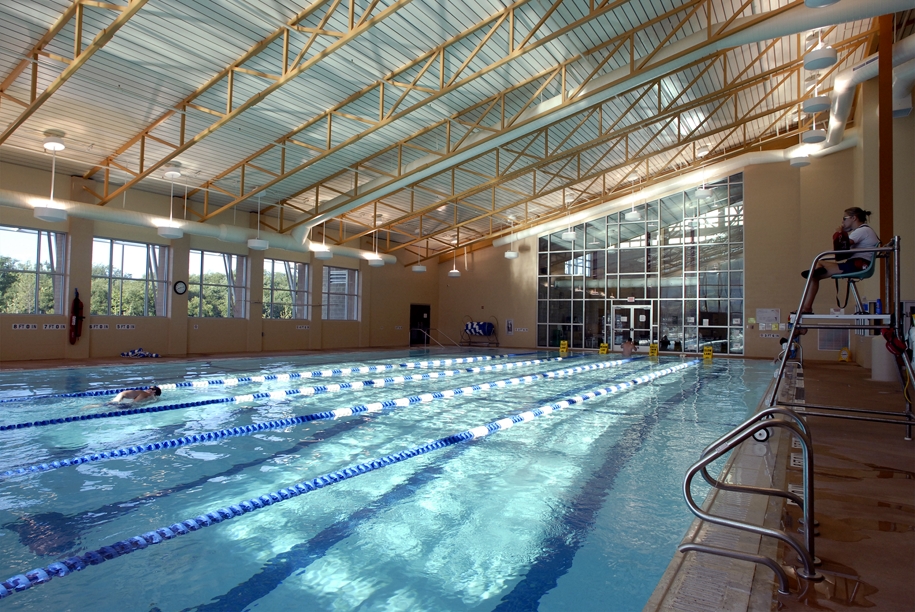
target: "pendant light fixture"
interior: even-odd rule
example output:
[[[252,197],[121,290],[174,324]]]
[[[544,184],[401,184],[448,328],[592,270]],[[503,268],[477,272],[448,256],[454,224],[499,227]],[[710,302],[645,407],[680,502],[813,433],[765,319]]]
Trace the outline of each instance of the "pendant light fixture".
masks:
[[[170,181],[169,218],[168,225],[161,226],[157,230],[158,235],[169,240],[179,239],[183,237],[183,230],[174,223],[173,216],[174,181],[182,176],[179,167],[175,164],[167,164],[163,176]]]
[[[696,152],[696,156],[700,158],[702,158],[706,157],[709,153],[709,147],[706,145],[701,145],[697,148]]]
[[[828,45],[824,45],[822,41],[822,31],[818,31],[818,44],[810,51],[804,55],[803,60],[804,69],[810,71],[815,71],[828,68],[837,63],[837,53],[835,49]]]
[[[259,251],[265,251],[269,246],[269,242],[266,240],[260,239],[260,219],[261,197],[261,193],[258,193],[257,223],[257,237],[248,240],[247,243],[249,249]]]
[[[696,190],[696,196],[698,200],[707,199],[712,197],[712,190],[706,187],[705,179],[703,181],[702,186]]]
[[[461,273],[456,267],[456,260],[457,258],[455,249],[453,257],[453,269],[448,272],[448,276],[454,278],[460,277]]]
[[[816,128],[816,116],[813,114],[813,120],[812,129],[806,131],[802,133],[801,138],[802,142],[808,144],[816,144],[825,141],[827,136],[826,130]]]
[[[378,256],[377,245],[377,237],[378,229],[374,233],[374,254],[373,258],[369,259],[368,264],[371,267],[380,267],[384,266],[384,260]]]
[[[43,206],[36,206],[33,211],[34,217],[40,220],[50,222],[61,222],[67,220],[67,213],[65,209],[53,207],[54,197],[54,184],[56,173],[56,153],[65,149],[65,145],[61,137],[57,136],[52,133],[46,133],[46,137],[43,143],[43,147],[46,151],[50,151],[52,155],[52,172],[50,194],[49,201]]]
[[[506,259],[516,259],[519,257],[519,253],[514,249],[514,238],[513,227],[514,215],[510,215],[509,218],[511,224],[510,235],[511,240],[510,243],[510,249],[503,254]]]
[[[816,72],[808,76],[807,80],[813,80],[813,97],[805,99],[802,103],[802,109],[804,113],[813,114],[825,111],[830,108],[830,100],[828,96],[820,96],[818,93],[819,77],[819,73]]]
[[[322,225],[322,244],[318,246],[312,245],[313,257],[319,260],[331,260],[334,256],[329,247],[326,246],[326,220]]]

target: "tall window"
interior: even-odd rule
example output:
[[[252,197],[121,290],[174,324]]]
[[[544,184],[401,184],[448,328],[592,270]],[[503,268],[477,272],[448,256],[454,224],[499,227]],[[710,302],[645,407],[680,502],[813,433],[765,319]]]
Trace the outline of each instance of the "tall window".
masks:
[[[60,314],[65,312],[65,272],[66,234],[41,230],[0,226],[0,312],[23,314]]]
[[[188,294],[188,316],[197,317],[228,318],[241,318],[245,317],[246,283],[246,258],[242,256],[196,250],[191,250],[189,259]]]
[[[711,195],[699,198],[695,189],[677,193],[575,226],[575,241],[563,239],[564,230],[539,238],[538,345],[554,347],[566,339],[572,348],[598,348],[601,343],[617,345],[629,334],[637,344],[659,343],[661,350],[698,352],[710,345],[716,353],[743,354],[744,316],[743,174],[736,174],[708,185]]]
[[[127,242],[111,239],[95,238],[93,242],[90,314],[95,315],[136,316],[165,316],[167,312],[167,293],[168,247],[157,245]]]
[[[325,266],[323,270],[322,295],[322,318],[328,320],[358,320],[358,270]]]
[[[285,319],[309,319],[309,311],[308,291],[309,281],[308,276],[309,268],[307,264],[295,262],[269,259],[264,258],[263,313],[264,318]]]

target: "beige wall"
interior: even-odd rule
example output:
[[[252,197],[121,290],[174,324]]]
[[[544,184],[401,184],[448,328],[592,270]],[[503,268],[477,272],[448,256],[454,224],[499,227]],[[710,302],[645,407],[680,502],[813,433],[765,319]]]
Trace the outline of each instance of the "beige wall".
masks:
[[[416,260],[405,252],[397,264],[372,269],[364,260],[337,257],[325,263],[332,266],[359,269],[362,295],[361,316],[359,321],[320,321],[323,265],[308,254],[272,248],[264,252],[251,251],[243,244],[224,243],[212,238],[188,236],[172,241],[163,240],[154,229],[72,218],[62,223],[50,224],[36,220],[29,211],[0,207],[0,224],[64,232],[69,235],[66,312],[59,315],[31,315],[0,314],[0,361],[47,359],[73,359],[117,356],[122,352],[138,348],[168,356],[272,351],[337,349],[363,347],[406,346],[409,341],[409,304],[430,304],[433,328],[437,322],[439,294],[434,261],[426,274],[414,274],[409,267]],[[170,281],[187,280],[189,251],[199,249],[243,255],[248,258],[247,319],[204,319],[187,316],[188,296],[171,293],[168,317],[132,317],[88,316],[92,239],[96,236],[171,246]],[[311,263],[311,320],[262,320],[263,261],[265,257]],[[41,195],[49,189],[50,172],[0,163],[0,188]],[[87,310],[81,339],[74,347],[68,344],[68,330],[44,330],[44,324],[67,325],[69,306],[75,288],[79,288]],[[168,197],[130,190],[125,200],[110,205],[162,215],[168,215]],[[81,188],[92,181],[58,175],[54,194],[60,198],[92,203],[92,196]],[[213,223],[255,227],[254,215],[223,213]],[[12,330],[12,324],[35,323],[39,329]],[[92,324],[108,324],[108,329],[89,330]],[[134,325],[133,329],[116,329],[117,324]],[[360,247],[370,249],[370,241],[365,239]],[[176,216],[184,211],[176,200]]]

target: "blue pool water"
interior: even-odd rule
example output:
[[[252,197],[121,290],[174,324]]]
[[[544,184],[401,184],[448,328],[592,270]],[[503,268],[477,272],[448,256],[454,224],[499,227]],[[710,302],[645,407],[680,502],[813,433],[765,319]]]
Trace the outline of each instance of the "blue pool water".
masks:
[[[643,607],[691,521],[680,492],[683,475],[702,447],[744,419],[758,402],[771,379],[770,363],[716,359],[559,410],[486,436],[432,450],[104,562],[5,597],[0,606],[12,610],[544,610],[637,610]],[[517,362],[557,356],[547,352],[504,357],[478,363],[399,368],[401,363],[472,355],[403,351],[300,358],[248,359],[0,373],[0,398],[195,380],[366,366],[396,366],[385,371],[239,385],[167,390],[155,406],[452,370],[452,375],[311,395],[288,395],[0,431],[0,473],[109,451],[311,414],[529,376],[530,381],[382,410],[319,420],[43,471],[0,477],[0,581],[167,526],[434,441],[591,391],[664,371],[686,362],[677,358],[639,359],[606,367],[612,357],[592,355],[525,366]],[[0,426],[111,411],[103,396],[0,402]],[[502,370],[466,372],[465,368],[497,366]]]

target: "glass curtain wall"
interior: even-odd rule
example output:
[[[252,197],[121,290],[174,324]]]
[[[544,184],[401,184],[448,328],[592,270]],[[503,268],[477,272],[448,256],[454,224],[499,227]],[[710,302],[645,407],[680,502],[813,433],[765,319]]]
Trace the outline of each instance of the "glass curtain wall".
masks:
[[[557,347],[565,339],[571,348],[598,348],[602,342],[617,347],[628,334],[638,344],[658,343],[661,351],[698,352],[711,345],[716,353],[743,354],[744,301],[743,187],[742,173],[705,185],[712,195],[699,199],[695,188],[648,202],[572,227],[576,239],[564,240],[565,229],[539,238],[538,305],[538,346]]]

